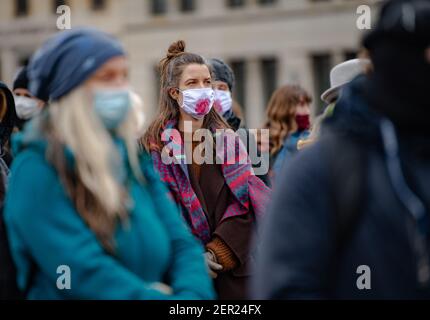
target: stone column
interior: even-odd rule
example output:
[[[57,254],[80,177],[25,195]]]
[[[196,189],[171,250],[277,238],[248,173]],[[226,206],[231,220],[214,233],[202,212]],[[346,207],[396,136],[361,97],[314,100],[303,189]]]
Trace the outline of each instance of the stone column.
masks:
[[[245,100],[246,120],[247,126],[250,128],[259,128],[264,120],[264,113],[263,90],[261,71],[261,66],[260,62],[258,58],[255,57],[248,60],[246,65],[245,84],[245,92],[246,96]]]
[[[180,4],[178,0],[166,0],[167,5],[167,9],[166,14],[168,17],[177,17],[179,14],[179,8]]]
[[[225,1],[223,0],[222,1],[218,0],[217,1],[211,0],[195,0],[197,1],[196,6],[199,12],[199,15],[210,16],[218,16],[224,12],[225,12],[226,8]]]
[[[278,57],[279,61],[278,80],[279,87],[287,84],[298,83],[300,80],[299,70],[297,70],[297,65],[294,64],[294,59],[290,58],[295,55],[289,52],[288,52],[281,52]]]
[[[313,76],[312,71],[311,62],[308,56],[305,52],[284,52],[279,57],[280,61],[279,80],[279,85],[292,84],[298,84],[308,91],[313,93]]]
[[[341,63],[345,61],[345,57],[342,51],[341,50],[337,50],[332,52],[332,60],[333,64],[332,67]]]
[[[297,84],[301,86],[308,92],[312,95],[314,94],[313,70],[312,69],[311,60],[306,52],[293,52],[285,52],[281,54],[280,58],[279,83],[280,86],[288,84]],[[319,97],[313,97],[315,102],[321,98]]]
[[[8,48],[3,48],[1,52],[1,57],[0,55],[1,63],[1,73],[2,71],[1,77],[2,81],[6,82],[9,86],[12,84],[13,78],[18,66],[17,65],[17,58],[16,54],[12,49]]]

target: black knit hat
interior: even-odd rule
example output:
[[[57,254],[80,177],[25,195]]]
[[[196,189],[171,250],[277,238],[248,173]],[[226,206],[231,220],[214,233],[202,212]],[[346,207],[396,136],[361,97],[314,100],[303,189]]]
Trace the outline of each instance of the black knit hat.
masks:
[[[371,50],[381,42],[393,42],[400,46],[406,45],[420,48],[424,48],[430,45],[430,0],[391,0],[385,2],[381,9],[377,25],[363,40],[363,44],[367,49]]]
[[[223,61],[219,59],[211,59],[210,61],[215,77],[215,81],[221,81],[226,83],[229,87],[230,91],[233,91],[235,80],[234,74],[231,68]]]
[[[23,89],[28,89],[28,85],[29,81],[27,75],[27,69],[26,67],[22,67],[18,72],[14,80],[13,85],[13,90],[20,88]]]

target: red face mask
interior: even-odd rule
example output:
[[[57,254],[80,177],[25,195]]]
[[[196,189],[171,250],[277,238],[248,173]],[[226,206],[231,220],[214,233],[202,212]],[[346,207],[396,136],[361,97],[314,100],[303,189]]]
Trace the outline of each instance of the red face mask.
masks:
[[[298,128],[299,131],[308,130],[310,129],[310,116],[308,115],[296,115],[296,121]]]

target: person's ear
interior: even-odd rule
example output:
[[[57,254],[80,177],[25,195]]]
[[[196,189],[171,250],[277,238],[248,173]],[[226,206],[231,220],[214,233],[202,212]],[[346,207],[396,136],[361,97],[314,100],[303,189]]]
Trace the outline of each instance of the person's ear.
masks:
[[[175,100],[178,101],[179,94],[179,90],[176,88],[169,88],[168,91],[170,97]]]
[[[426,57],[428,63],[430,64],[430,47],[428,48],[427,48],[425,53]]]

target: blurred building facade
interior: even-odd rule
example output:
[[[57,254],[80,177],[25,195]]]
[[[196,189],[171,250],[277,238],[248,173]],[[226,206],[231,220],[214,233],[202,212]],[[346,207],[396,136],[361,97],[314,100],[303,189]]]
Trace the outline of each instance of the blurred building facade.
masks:
[[[29,57],[40,44],[53,33],[58,32],[57,25],[57,7],[64,4],[70,6],[72,28],[80,26],[93,26],[114,34],[122,40],[130,55],[132,85],[142,95],[148,113],[153,114],[157,107],[158,85],[157,63],[164,55],[170,43],[179,39],[186,40],[189,51],[200,53],[206,57],[219,57],[231,64],[237,77],[235,92],[236,100],[243,106],[248,127],[258,128],[262,123],[267,102],[276,87],[289,83],[298,83],[314,94],[316,110],[321,107],[319,96],[329,85],[329,71],[333,65],[355,56],[359,48],[359,40],[363,31],[357,28],[356,22],[359,17],[356,9],[361,5],[369,5],[374,16],[378,0],[0,0],[0,78],[10,84],[18,67],[27,62]]]

